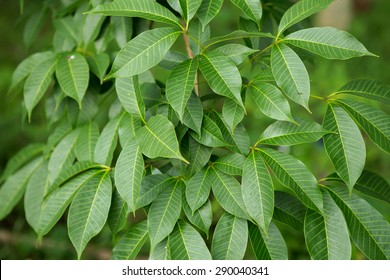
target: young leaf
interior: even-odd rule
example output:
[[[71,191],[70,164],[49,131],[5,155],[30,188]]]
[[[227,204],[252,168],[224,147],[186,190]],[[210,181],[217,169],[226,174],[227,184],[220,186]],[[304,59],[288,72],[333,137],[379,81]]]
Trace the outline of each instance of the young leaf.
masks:
[[[223,106],[222,111],[222,115],[225,122],[230,130],[230,132],[234,134],[234,130],[239,123],[241,122],[244,117],[245,113],[244,109],[237,104],[237,103],[230,99],[226,99]]]
[[[148,221],[144,220],[139,223],[131,227],[128,232],[126,232],[118,242],[113,249],[113,254],[111,259],[116,260],[131,260],[135,259],[142,247],[148,239],[147,222]]]
[[[191,137],[189,137],[189,146],[188,150],[189,150],[188,154],[189,154],[188,158],[190,163],[187,168],[186,173],[188,173],[190,177],[202,169],[207,163],[210,159],[212,151],[212,148],[204,146],[196,141]]]
[[[212,51],[213,52],[218,52],[224,55],[230,59],[234,64],[239,65],[250,55],[258,51],[253,49],[252,49],[240,44],[226,44]]]
[[[271,65],[273,74],[278,85],[286,94],[291,100],[303,106],[309,111],[308,103],[310,96],[310,80],[305,66],[299,57],[292,49],[285,45],[281,44],[282,45],[276,45],[272,47],[271,60]]]
[[[87,61],[89,65],[89,68],[91,71],[93,73],[98,77],[101,83],[103,83],[103,79],[105,76],[110,63],[110,58],[108,54],[106,53],[101,53],[90,56],[87,57]]]
[[[77,252],[78,259],[80,259],[81,255],[90,239],[99,233],[105,224],[107,219],[111,201],[112,188],[110,176],[108,172],[101,172],[87,181],[85,185],[78,191],[69,209],[68,223],[68,233],[71,241]]]
[[[345,94],[349,95],[349,94],[381,102],[385,104],[390,104],[390,87],[382,84],[380,82],[369,80],[356,80],[348,83],[336,92],[336,94]]]
[[[319,55],[328,59],[346,59],[368,55],[373,56],[359,41],[350,34],[332,27],[315,27],[313,28],[303,29],[288,35],[284,40],[285,42]]]
[[[192,93],[189,98],[187,104],[185,107],[183,118],[183,123],[187,126],[193,130],[199,135],[201,134],[201,130],[203,118],[203,107],[201,102],[199,98],[196,94]]]
[[[307,209],[298,199],[291,195],[285,192],[275,191],[275,207],[274,212],[273,219],[277,221],[285,224],[289,226],[298,231],[303,231],[304,221]]]
[[[304,229],[306,244],[310,255],[313,260],[349,260],[351,257],[351,244],[350,242],[348,228],[342,213],[336,204],[327,192],[323,192],[324,202],[324,211],[322,215],[315,211],[310,209],[307,210],[305,221]]]
[[[246,159],[243,166],[242,183],[242,194],[244,203],[249,214],[260,228],[262,228],[267,235],[269,226],[272,219],[274,208],[274,192],[272,180],[268,172],[267,167],[258,151],[252,150]]]
[[[184,19],[186,21],[187,27],[189,22],[192,18],[193,18],[200,6],[202,2],[202,0],[179,0],[180,4]]]
[[[221,157],[218,160],[214,162],[213,167],[218,170],[221,171],[226,174],[234,176],[242,176],[244,162],[246,157],[241,154],[236,153],[232,153]]]
[[[128,211],[128,207],[127,203],[120,195],[117,190],[114,190],[112,197],[110,208],[108,216],[107,223],[112,233],[113,239],[114,240],[119,232],[125,227],[127,220]]]
[[[145,206],[150,204],[151,202],[155,200],[158,195],[166,188],[172,184],[173,180],[173,178],[168,176],[165,174],[155,174],[144,177],[141,183],[140,193],[140,197],[137,203],[137,209]]]
[[[179,147],[178,141],[176,136],[173,124],[165,117],[161,115],[157,115],[150,118],[146,124],[136,132],[136,139],[139,145],[141,152],[145,155],[150,158],[164,157],[169,158],[176,158],[188,163],[186,159],[184,159],[180,152]]]
[[[277,178],[283,185],[292,190],[301,201],[309,208],[322,212],[323,208],[323,204],[321,191],[317,186],[317,180],[304,164],[302,162],[295,158],[282,152],[267,148],[262,148],[260,153]]]
[[[199,136],[195,133],[191,133],[191,135],[195,140],[204,145],[210,147],[219,147],[226,146],[226,144],[224,141],[221,131],[214,121],[209,118],[209,117],[205,115],[203,119],[203,122],[201,132],[201,136]]]
[[[223,2],[223,0],[208,0],[206,1],[202,1],[202,3],[200,6],[197,14],[199,19],[202,24],[204,30],[206,26],[218,13],[222,6]]]
[[[208,238],[209,234],[209,230],[211,226],[212,222],[212,216],[213,216],[211,203],[209,200],[202,206],[197,210],[193,213],[192,211],[188,204],[186,199],[184,199],[183,202],[183,209],[186,216],[191,223],[204,232],[207,236]]]
[[[115,82],[115,86],[117,93],[119,99],[124,109],[131,114],[144,120],[145,118],[145,105],[142,96],[141,88],[139,82],[139,76],[132,76],[130,77],[117,78]]]
[[[260,21],[262,17],[262,5],[260,1],[261,0],[231,0],[232,3],[244,12],[245,15],[254,22],[256,23],[260,30]]]
[[[186,199],[192,211],[192,214],[204,204],[208,198],[210,194],[211,188],[211,172],[209,168],[202,170],[198,172],[186,183],[186,187],[185,192]]]
[[[329,104],[323,122],[323,127],[327,130],[336,133],[334,134],[329,134],[324,136],[324,141],[325,149],[335,168],[338,174],[347,185],[351,191],[356,182],[360,176],[364,168],[366,153],[365,144],[363,138],[359,129],[347,113],[341,108],[337,106]]]
[[[144,169],[144,163],[143,158],[138,145],[135,140],[130,140],[127,144],[123,149],[120,154],[117,161],[115,171],[115,181],[116,187],[118,192],[121,196],[127,203],[130,211],[134,212],[137,208],[137,202],[140,196],[141,181],[142,181]]]
[[[163,27],[145,31],[127,43],[118,54],[115,59],[111,70],[107,78],[120,77],[127,77],[137,75],[146,71],[159,63],[174,43],[181,32],[177,28],[169,27]]]
[[[248,238],[248,228],[247,221],[234,216],[227,213],[224,213],[217,223],[213,237],[211,249],[212,256],[214,260],[242,260],[244,256],[246,250]]]
[[[190,225],[184,221],[181,220],[177,222],[176,226],[173,231],[169,236],[168,240],[168,244],[171,260],[211,260],[211,256],[207,247],[203,239],[197,231]]]

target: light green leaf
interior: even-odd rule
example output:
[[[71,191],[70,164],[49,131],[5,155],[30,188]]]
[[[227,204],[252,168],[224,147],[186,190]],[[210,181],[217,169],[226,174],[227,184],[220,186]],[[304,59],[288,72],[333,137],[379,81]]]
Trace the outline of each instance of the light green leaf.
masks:
[[[180,215],[181,210],[182,206],[182,191],[183,185],[182,181],[177,181],[171,183],[168,187],[159,194],[152,204],[148,213],[148,230],[152,248],[156,245],[171,233]]]
[[[114,247],[113,252],[111,259],[116,260],[134,260],[138,254],[142,247],[148,239],[147,222],[148,221],[144,220],[139,223],[131,227],[128,232],[126,232]]]
[[[236,102],[244,109],[243,102],[241,96],[241,90],[242,82],[240,74],[238,69],[229,58],[221,54],[215,52],[211,52],[213,53],[204,54],[200,57],[200,61],[199,63],[200,69],[203,75],[214,92],[220,95],[228,97]]]
[[[96,175],[87,181],[77,193],[71,204],[69,211],[67,224],[68,226],[68,235],[77,252],[78,259],[80,259],[81,255],[90,239],[98,234],[102,229],[106,222],[110,207],[112,191],[112,187],[109,172],[106,171]]]
[[[286,11],[283,16],[279,24],[278,31],[278,37],[284,31],[288,28],[295,24],[312,15],[322,10],[323,10],[329,6],[329,4],[333,2],[333,0],[301,0]]]
[[[192,214],[204,204],[208,198],[210,194],[212,181],[211,180],[211,176],[210,169],[208,168],[202,170],[198,172],[186,183],[186,187],[185,192],[186,199],[192,211]]]
[[[272,219],[274,208],[274,190],[272,180],[270,175],[268,172],[267,167],[258,151],[252,150],[246,159],[243,166],[242,181],[242,194],[244,203],[249,214],[261,229],[268,233],[269,225]]]
[[[100,54],[95,54],[91,56],[88,56],[87,59],[89,66],[90,70],[99,78],[101,83],[103,83],[103,79],[105,76],[110,63],[110,58],[108,54],[106,53],[98,53]]]
[[[191,223],[204,232],[207,236],[208,238],[209,234],[209,230],[211,226],[212,222],[212,216],[213,216],[211,203],[208,199],[206,203],[193,213],[192,212],[191,208],[190,208],[186,199],[184,199],[183,202],[183,209],[186,216]]]
[[[309,111],[308,103],[310,96],[310,82],[308,73],[305,66],[299,57],[292,49],[285,45],[281,44],[282,45],[276,45],[272,47],[271,58],[271,65],[273,74],[278,85],[286,94],[291,100],[303,106]]]
[[[386,85],[381,84],[380,82],[369,80],[356,80],[348,83],[338,90],[335,94],[349,94],[361,97],[372,100],[379,101],[385,104],[390,104],[390,87]]]
[[[262,5],[260,1],[261,0],[231,0],[232,3],[236,6],[243,11],[246,16],[257,24],[260,30],[260,21],[262,17]]]
[[[360,126],[367,134],[374,143],[380,148],[386,152],[390,154],[390,116],[381,110],[366,104],[353,101],[349,100],[342,100],[338,99],[337,104],[339,105],[347,111],[350,115]]]
[[[331,198],[328,193],[324,192],[323,194],[324,198],[324,214],[322,215],[315,211],[310,209],[307,210],[305,221],[304,229],[306,245],[310,255],[313,260],[349,260],[351,257],[351,246],[348,229],[342,213],[335,203]]]
[[[204,30],[207,24],[218,14],[220,9],[221,9],[223,2],[223,0],[209,0],[205,1],[202,1],[202,3],[200,6],[197,14],[199,19],[202,24]]]
[[[170,249],[168,245],[168,237],[167,237],[153,248],[152,249],[149,258],[149,260],[169,260],[171,259],[170,254]]]
[[[117,93],[119,99],[124,109],[131,114],[137,117],[140,117],[143,121],[145,118],[145,105],[142,96],[142,94],[138,76],[133,76],[129,77],[117,78],[115,82],[115,86]]]
[[[206,114],[203,118],[203,122],[201,132],[201,136],[195,133],[191,132],[191,136],[197,141],[202,144],[209,147],[219,147],[226,146],[226,144],[224,141],[221,131],[214,121],[209,118]]]
[[[108,16],[138,17],[169,24],[174,25],[181,27],[181,26],[178,20],[169,10],[157,3],[153,0],[135,0],[131,1],[121,0],[117,0],[110,3],[98,5],[98,6],[88,12],[89,13],[102,14]]]
[[[113,65],[109,74],[108,73],[108,78],[119,77],[127,77],[137,75],[146,71],[159,63],[174,43],[181,32],[177,28],[167,27],[162,28],[157,28],[143,32],[139,35],[127,43],[118,54],[115,59]]]
[[[241,154],[236,153],[232,153],[221,157],[218,160],[214,162],[213,167],[220,171],[221,171],[226,174],[234,176],[242,176],[243,167],[245,159],[245,158],[246,157]]]
[[[284,40],[285,42],[319,55],[328,59],[346,59],[368,55],[375,56],[367,50],[357,39],[350,34],[332,27],[315,27],[313,28],[303,29],[288,35]]]
[[[137,203],[137,208],[140,208],[150,204],[150,203],[154,201],[159,194],[166,188],[171,185],[172,185],[173,179],[173,178],[168,176],[165,174],[155,174],[144,177],[141,183],[140,193],[140,197]]]
[[[167,81],[166,86],[166,97],[169,103],[172,107],[178,114],[181,121],[183,121],[183,116],[187,102],[190,97],[192,91],[194,87],[198,66],[198,59],[191,59],[185,61],[174,68]]]
[[[80,129],[79,135],[77,141],[75,145],[75,150],[76,158],[80,161],[92,161],[94,156],[94,151],[97,141],[99,137],[99,128],[96,122],[90,122],[84,126]]]
[[[275,191],[275,207],[273,217],[276,221],[283,223],[289,226],[298,231],[303,231],[303,226],[307,208],[295,197],[285,192]]]
[[[119,232],[125,227],[127,221],[128,211],[128,207],[127,203],[120,195],[117,190],[114,190],[112,197],[107,223],[112,233],[113,239],[114,240]]]
[[[163,59],[158,65],[163,68],[167,70],[172,70],[178,65],[188,59],[188,56],[187,56],[180,52],[172,50],[169,50],[165,55]]]
[[[244,109],[237,104],[237,103],[230,99],[226,99],[223,106],[222,111],[222,115],[225,122],[232,133],[234,134],[234,130],[239,123],[241,122],[244,117],[245,113]]]
[[[351,239],[355,244],[369,259],[378,260],[386,260],[390,259],[390,225],[377,210],[364,200],[354,194],[350,194],[346,188],[338,187],[332,187],[327,189],[334,200],[343,213],[349,230]]]
[[[293,191],[298,198],[309,208],[323,212],[323,201],[321,192],[317,185],[317,181],[315,177],[302,162],[295,158],[282,152],[267,148],[264,148],[260,150],[261,155],[273,172],[278,180],[285,186]]]
[[[212,242],[211,249],[212,256],[214,260],[242,260],[244,256],[246,250],[248,238],[248,228],[247,221],[234,216],[227,213],[224,213],[217,223],[214,233]]]
[[[141,126],[141,122],[139,118],[133,117],[132,115],[125,113],[120,122],[118,130],[119,140],[122,147],[122,148],[126,146],[127,142],[135,138],[136,132]]]
[[[115,39],[117,43],[120,48],[123,48],[127,42],[131,40],[133,33],[133,20],[132,18],[120,17],[111,17],[110,20],[113,26],[113,30],[115,37]]]
[[[189,149],[188,156],[190,164],[188,166],[186,172],[191,176],[193,175],[202,169],[207,163],[210,159],[212,151],[212,148],[203,145],[194,140],[192,137],[189,137]]]
[[[88,46],[89,44],[94,42],[98,36],[101,30],[101,28],[106,18],[105,16],[99,15],[88,14],[83,16],[83,23],[82,30],[83,42],[85,46]]]
[[[184,159],[180,152],[179,147],[178,141],[176,136],[173,124],[165,117],[161,115],[156,115],[149,119],[145,126],[141,127],[136,133],[136,139],[139,145],[141,152],[146,156],[150,158],[164,157],[169,158],[176,158],[188,163],[186,159]]]
[[[180,220],[176,225],[173,231],[169,236],[168,241],[168,245],[170,253],[171,260],[211,260],[211,256],[207,247],[203,239],[197,231],[190,225],[184,221]]]
[[[182,12],[184,19],[186,21],[187,27],[189,22],[194,16],[202,3],[202,0],[179,0]]]
[[[325,149],[335,168],[338,174],[347,185],[351,191],[356,182],[360,176],[364,168],[366,155],[366,150],[363,138],[357,126],[348,114],[341,108],[337,106],[329,104],[324,119],[323,124],[323,128],[336,134],[329,134],[324,136],[324,141]]]
[[[167,0],[168,4],[176,11],[181,14],[182,14],[182,11],[181,6],[179,0]]]
[[[287,260],[288,258],[287,246],[279,230],[272,221],[269,228],[268,235],[266,235],[256,224],[249,223],[249,235],[253,251],[255,255],[257,260]]]
[[[309,119],[297,119],[298,124],[290,123],[292,122],[277,121],[272,124],[265,129],[259,138],[259,143],[270,145],[285,146],[295,145],[305,143],[309,143],[316,142],[326,134],[328,133],[322,126],[315,122]]]
[[[291,114],[290,107],[289,103],[278,88],[271,84],[266,83],[258,81],[249,84],[249,91],[258,108],[266,115],[271,118],[283,121],[288,121],[292,122],[294,120]]]
[[[238,65],[242,63],[248,56],[258,51],[245,46],[241,44],[227,44],[218,48],[211,52],[218,52],[224,55],[230,59],[234,64]]]
[[[201,134],[201,130],[203,118],[203,107],[201,102],[199,98],[196,94],[192,93],[189,98],[186,106],[184,112],[183,119],[183,123],[187,126],[193,130],[199,135]]]

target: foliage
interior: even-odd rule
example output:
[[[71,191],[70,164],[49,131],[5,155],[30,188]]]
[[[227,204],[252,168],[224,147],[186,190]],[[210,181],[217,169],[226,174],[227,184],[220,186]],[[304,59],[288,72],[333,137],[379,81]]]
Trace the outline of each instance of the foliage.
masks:
[[[50,232],[67,210],[68,233],[79,259],[90,240],[108,224],[113,236],[112,259],[135,259],[144,245],[150,250],[150,259],[242,259],[250,249],[258,259],[288,259],[288,247],[278,227],[283,224],[304,233],[307,249],[312,259],[351,259],[351,240],[368,259],[390,259],[390,225],[366,198],[374,198],[389,203],[389,184],[379,175],[365,170],[366,146],[362,131],[386,154],[390,149],[390,118],[376,103],[390,104],[390,88],[376,81],[364,80],[352,81],[325,97],[314,96],[310,88],[310,78],[303,59],[313,54],[329,59],[347,59],[363,56],[374,56],[353,36],[343,31],[328,27],[300,29],[297,24],[328,6],[333,0],[302,0],[293,5],[280,1],[253,0],[231,1],[245,15],[238,20],[239,29],[223,36],[211,37],[210,23],[222,8],[223,0],[181,0],[159,1],[149,0],[75,1],[46,1],[43,9],[31,15],[34,25],[27,25],[25,43],[30,44],[50,12],[53,17],[54,34],[51,49],[33,54],[20,63],[12,78],[11,92],[23,91],[24,103],[29,120],[37,104],[44,102],[49,128],[53,131],[45,144],[30,144],[10,159],[0,179],[0,219],[6,217],[24,196],[25,217],[40,239]],[[283,147],[322,141],[336,172],[324,178],[316,178],[306,164],[286,152]],[[263,114],[261,119],[274,121],[253,140],[244,126],[253,103]],[[310,102],[319,100],[326,106],[322,125],[314,121],[318,113],[310,108]],[[127,225],[128,215],[146,218],[136,224]]]

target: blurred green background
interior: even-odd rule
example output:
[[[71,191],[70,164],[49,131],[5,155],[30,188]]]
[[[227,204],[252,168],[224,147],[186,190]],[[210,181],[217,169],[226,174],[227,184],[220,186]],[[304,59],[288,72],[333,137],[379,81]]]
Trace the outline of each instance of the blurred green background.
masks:
[[[2,34],[0,44],[0,93],[1,97],[0,108],[0,174],[11,155],[30,142],[45,142],[48,133],[42,104],[34,111],[32,122],[27,123],[22,105],[22,94],[8,93],[12,73],[16,66],[29,54],[46,49],[50,44],[52,33],[50,20],[47,20],[34,44],[26,49],[23,44],[23,31],[26,21],[25,15],[21,16],[18,1],[10,1],[0,0],[0,29]],[[351,79],[363,78],[377,80],[390,85],[390,33],[388,29],[390,25],[390,1],[382,0],[353,0],[351,6],[351,19],[342,18],[347,31],[351,33],[363,43],[369,51],[379,55],[379,58],[367,57],[354,59],[347,61],[329,61],[318,57],[306,64],[311,78],[312,94],[319,96],[326,96],[339,88]],[[66,220],[64,217],[42,241],[38,243],[34,233],[25,220],[23,206],[19,205],[6,219],[0,222],[0,259],[75,259],[76,255],[71,243],[67,236]],[[306,145],[299,145],[292,148],[291,152],[308,166],[319,179],[326,176],[333,168],[325,153],[321,143]],[[390,158],[366,138],[367,153],[366,169],[379,173],[390,182]],[[86,259],[109,259],[111,252],[112,244],[110,231],[106,228],[90,242],[83,256]],[[212,35],[226,34],[234,30],[239,10],[226,0],[223,9],[211,26]],[[290,259],[308,259],[309,257],[305,248],[303,234],[279,224],[289,248]],[[271,121],[263,119],[261,112],[254,109],[249,111],[249,117],[245,124],[252,137],[256,138]],[[321,123],[325,105],[316,99],[310,104],[315,120]],[[341,15],[331,13],[323,17],[312,20],[317,24],[338,24]],[[374,201],[370,202],[390,220],[390,212],[389,205]],[[364,258],[361,253],[354,249],[354,258]],[[144,257],[149,253],[145,248]],[[31,2],[39,1],[26,1],[27,6]],[[254,258],[249,254],[247,258]]]

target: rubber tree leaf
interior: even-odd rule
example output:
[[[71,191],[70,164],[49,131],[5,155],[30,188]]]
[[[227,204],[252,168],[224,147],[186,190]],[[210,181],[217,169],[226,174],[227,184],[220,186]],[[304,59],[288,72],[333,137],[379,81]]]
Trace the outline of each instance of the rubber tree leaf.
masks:
[[[183,183],[180,181],[176,181],[171,184],[164,190],[163,190],[153,202],[148,213],[148,229],[151,245],[152,248],[160,242],[165,238],[172,232],[177,221],[180,215],[181,210],[182,206],[182,193]]]
[[[177,28],[169,27],[161,27],[143,32],[126,44],[121,50],[116,57],[110,72],[107,78],[120,77],[127,77],[137,75],[146,71],[159,63],[174,43],[181,32]]]
[[[182,14],[182,11],[181,6],[179,0],[167,0],[168,4],[176,11],[181,14]]]
[[[287,246],[279,230],[272,221],[271,221],[267,236],[257,225],[249,222],[249,236],[254,254],[258,260],[287,260],[288,258]]]
[[[213,216],[211,203],[208,199],[206,203],[193,213],[186,199],[184,199],[183,202],[183,209],[186,216],[191,223],[204,232],[207,236],[208,238],[209,234],[209,230],[211,226],[212,222],[212,216]]]
[[[98,234],[102,229],[106,222],[110,207],[112,191],[112,186],[109,172],[102,172],[88,180],[88,181],[77,193],[70,207],[68,217],[68,233],[71,241],[77,251],[78,259],[80,259],[81,255],[90,239]]]
[[[176,17],[167,9],[153,0],[135,0],[131,1],[121,0],[117,0],[117,1],[105,4],[98,5],[98,6],[88,12],[89,13],[100,14],[108,16],[131,17],[138,17],[169,24],[181,27],[180,23]]]
[[[319,55],[328,59],[347,59],[369,55],[373,55],[357,39],[350,34],[332,27],[315,27],[297,31],[288,35],[284,40],[285,42]]]
[[[163,59],[159,64],[159,66],[167,70],[172,70],[178,65],[188,59],[188,56],[187,56],[180,52],[172,50],[169,50],[165,55]]]
[[[385,104],[390,104],[390,86],[384,85],[377,81],[367,80],[356,80],[348,83],[338,90],[335,94],[342,94],[358,96],[363,98],[372,100],[379,101]]]
[[[185,172],[189,174],[189,176],[192,176],[199,171],[207,164],[210,159],[212,151],[212,148],[204,146],[196,141],[191,137],[189,137],[188,157],[190,163],[187,168]]]
[[[297,54],[290,48],[283,44],[272,46],[271,59],[271,64],[272,70],[275,80],[279,87],[283,89],[283,90],[290,99],[296,103],[301,105],[309,111],[308,103],[310,96],[310,82],[308,73],[304,64]]]
[[[242,63],[248,56],[258,51],[245,46],[241,44],[226,44],[214,50],[216,52],[218,52],[224,55],[230,59],[234,64],[238,65]]]
[[[46,20],[48,12],[47,6],[44,4],[41,9],[36,11],[29,15],[28,19],[25,25],[23,32],[23,42],[27,48],[28,47],[32,45],[31,44],[35,41],[37,36],[42,28]]]
[[[261,0],[231,0],[232,3],[244,12],[245,15],[254,22],[256,23],[260,30],[260,21],[262,17],[262,5],[260,1]]]
[[[180,4],[180,5],[184,19],[186,21],[187,27],[189,22],[192,18],[193,18],[202,3],[202,0],[179,0]]]
[[[222,147],[227,145],[224,141],[221,130],[220,129],[216,123],[207,116],[206,115],[203,117],[203,121],[201,131],[201,136],[195,133],[191,133],[191,135],[195,140],[204,145],[210,147]]]
[[[139,146],[135,140],[130,140],[127,144],[123,149],[120,154],[117,161],[115,171],[115,181],[116,187],[118,192],[121,196],[127,203],[130,211],[134,212],[137,208],[137,203],[140,196],[140,192],[141,184],[143,176],[144,168],[144,163],[142,155]]]
[[[361,176],[356,183],[354,188],[363,193],[372,197],[385,201],[390,204],[390,186],[388,182],[383,178],[377,174],[369,171],[364,170]]]
[[[160,193],[166,188],[172,184],[173,180],[173,178],[165,174],[155,174],[143,177],[141,184],[140,193],[140,197],[137,203],[137,209],[145,206],[148,205],[153,202]]]
[[[277,121],[272,124],[265,129],[259,138],[259,143],[270,145],[285,146],[297,145],[298,144],[315,142],[322,138],[326,134],[328,133],[322,126],[315,122],[309,119],[299,119],[296,124],[289,122],[281,121]]]
[[[123,48],[127,42],[131,40],[133,33],[133,20],[132,18],[122,17],[111,17],[110,20],[112,24],[116,42],[120,48]]]
[[[103,79],[105,76],[110,63],[110,58],[108,54],[106,53],[99,53],[87,57],[87,61],[90,69],[92,73],[96,75],[99,79],[101,83],[103,83]]]
[[[172,107],[178,114],[181,121],[183,121],[183,117],[186,105],[194,87],[198,66],[198,59],[191,59],[183,62],[174,68],[167,81],[166,86],[166,97],[169,103]]]
[[[307,209],[296,197],[289,194],[289,193],[277,191],[275,193],[275,207],[274,212],[273,219],[284,224],[285,224],[298,231],[303,231],[304,221]]]
[[[286,11],[282,17],[279,24],[278,31],[278,37],[284,31],[288,28],[295,24],[312,15],[322,10],[323,10],[329,6],[329,4],[333,2],[333,0],[302,0],[295,4]]]
[[[390,116],[381,110],[366,104],[350,100],[346,100],[338,100],[337,103],[339,105],[347,111],[350,115],[360,126],[377,146],[386,152],[390,154]]]
[[[376,209],[363,199],[354,194],[350,194],[346,188],[338,187],[332,187],[327,189],[331,196],[343,213],[349,230],[351,239],[354,243],[361,251],[365,255],[370,259],[377,260],[386,260],[390,259],[390,225]]]
[[[218,170],[226,174],[234,176],[242,176],[244,162],[246,157],[241,154],[236,153],[232,153],[221,157],[216,161],[214,162],[213,167]]]
[[[240,39],[251,38],[255,38],[264,37],[273,39],[275,38],[272,34],[268,33],[260,32],[251,32],[243,30],[237,30],[228,34],[211,38],[205,42],[205,48],[207,49],[212,46],[216,44],[218,44],[222,42]],[[250,22],[254,24],[254,26],[256,26],[253,22],[249,21]]]
[[[75,44],[79,45],[80,42],[82,38],[81,37],[81,32],[82,30],[71,15],[66,17],[62,17],[54,20],[53,24],[54,24],[55,29],[63,39],[67,38],[71,40],[74,46]]]
[[[348,229],[346,222],[341,211],[328,193],[323,192],[324,202],[324,211],[322,215],[315,211],[310,209],[307,210],[304,227],[305,240],[310,255],[313,260],[349,260],[351,257],[351,246]]]
[[[211,260],[211,256],[209,251],[203,239],[199,233],[189,224],[185,221],[179,220],[176,225],[173,231],[169,236],[168,241],[168,245],[170,253],[171,260]]]
[[[144,101],[142,97],[141,87],[139,81],[139,76],[132,76],[130,77],[117,78],[115,81],[115,86],[117,93],[119,99],[124,109],[131,114],[144,120],[145,118],[145,106]]]
[[[258,108],[266,115],[271,118],[283,121],[289,121],[293,122],[294,120],[291,114],[290,107],[289,103],[278,88],[271,84],[255,81],[249,85],[248,89],[250,94]]]
[[[190,128],[200,135],[201,134],[201,130],[203,118],[203,107],[199,97],[194,93],[193,92],[187,102],[187,104],[184,111],[183,119],[183,123]]]
[[[259,227],[263,229],[267,234],[268,232],[269,225],[272,219],[274,208],[274,190],[272,180],[270,175],[268,172],[267,167],[258,151],[252,150],[246,159],[243,166],[242,181],[242,194],[244,203],[249,214]]]
[[[203,169],[195,174],[186,184],[185,195],[189,206],[192,212],[192,214],[204,204],[208,198],[210,194],[212,181],[211,180],[211,171],[208,167],[207,169]]]
[[[135,139],[136,131],[141,127],[141,123],[140,119],[131,115],[126,113],[122,118],[119,125],[118,132],[120,144],[124,148],[129,140]]]
[[[90,122],[84,126],[80,129],[79,135],[77,141],[75,145],[75,152],[76,156],[79,161],[92,161],[94,157],[94,150],[99,137],[99,128],[97,123],[95,122]]]
[[[142,247],[148,239],[147,222],[148,221],[144,220],[133,226],[125,233],[114,247],[113,252],[111,259],[116,260],[134,260],[138,254]]]
[[[221,54],[214,52],[201,55],[199,64],[201,72],[214,92],[220,95],[225,96],[233,100],[237,103],[244,109],[243,102],[241,96],[241,90],[242,82],[240,74],[238,69],[229,58]]]
[[[94,14],[88,14],[83,17],[82,36],[84,45],[87,46],[96,40],[101,30],[102,25],[106,18],[105,16]]]
[[[136,139],[139,145],[141,152],[146,156],[150,158],[164,157],[169,158],[176,158],[188,163],[186,159],[181,155],[177,138],[175,132],[173,124],[165,117],[161,115],[156,115],[149,119],[145,126],[141,127],[136,133]]]
[[[335,168],[337,173],[340,177],[347,185],[351,192],[353,187],[363,171],[366,157],[366,152],[364,140],[358,127],[347,113],[340,107],[335,105],[329,104],[323,122],[323,127],[327,130],[335,133],[324,136],[324,141],[325,149]]]
[[[107,223],[112,233],[113,239],[114,240],[119,232],[125,227],[127,221],[128,211],[128,207],[127,203],[120,195],[117,190],[114,190],[112,197]]]
[[[188,31],[190,47],[194,56],[195,56],[201,53],[204,49],[204,44],[210,37],[210,26],[206,25],[204,29],[202,25],[198,18],[195,18],[191,20],[191,21],[188,28]]]
[[[248,228],[247,221],[227,213],[224,213],[217,223],[214,233],[212,241],[211,250],[212,256],[214,260],[242,260],[244,256],[246,250],[248,238]]]
[[[206,1],[202,1],[202,3],[200,6],[197,14],[199,19],[202,24],[204,30],[206,26],[219,12],[222,6],[223,2],[223,0],[208,0]]]
[[[227,125],[227,126],[232,133],[234,133],[234,130],[239,123],[243,120],[245,114],[245,110],[241,107],[237,103],[230,99],[226,99],[223,106],[222,111],[222,115],[224,120]]]
[[[151,260],[169,260],[171,259],[170,252],[168,244],[168,237],[166,238],[155,246],[151,251],[149,258]]]
[[[295,158],[282,152],[267,148],[261,148],[260,153],[267,164],[271,169],[281,184],[292,190],[299,199],[308,207],[317,211],[322,212],[323,210],[323,201],[321,192],[317,185],[317,181],[315,177],[302,162]]]
[[[237,180],[233,176],[227,175],[214,169],[210,171],[211,174],[212,190],[215,197],[224,210],[231,214],[236,216],[247,220],[248,216],[242,196],[242,191],[241,186]]]

